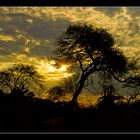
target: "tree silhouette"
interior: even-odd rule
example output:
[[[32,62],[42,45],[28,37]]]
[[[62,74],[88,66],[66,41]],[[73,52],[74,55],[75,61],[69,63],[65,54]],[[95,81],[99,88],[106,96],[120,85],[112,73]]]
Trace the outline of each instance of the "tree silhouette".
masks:
[[[65,93],[62,87],[60,86],[54,86],[56,87],[52,87],[49,91],[49,94],[48,95],[51,100],[55,101],[59,101],[61,97],[64,97],[65,95]]]
[[[105,30],[101,28],[97,28],[91,25],[81,24],[77,24],[73,25],[70,25],[66,30],[58,39],[58,47],[56,50],[58,57],[66,61],[74,64],[79,66],[81,71],[81,75],[79,80],[77,83],[73,97],[72,102],[74,103],[81,92],[84,86],[85,81],[87,80],[90,75],[98,71],[104,71],[104,73],[110,77],[110,75],[115,79],[119,81],[123,81],[121,79],[124,73],[126,73],[127,69],[127,63],[128,65],[127,59],[120,50],[116,49],[114,46],[115,42],[111,34],[109,33]]]
[[[78,75],[74,75],[68,78],[64,78],[59,82],[57,86],[55,86],[50,89],[49,89],[48,93],[48,97],[52,100],[55,101],[59,101],[63,99],[64,102],[66,95],[70,94],[69,95],[73,93],[75,89],[75,85]]]
[[[14,64],[14,65],[6,70],[1,71],[0,74],[0,86],[3,90],[4,89],[10,90],[11,93],[15,95],[17,94],[20,95],[18,94],[33,96],[32,92],[30,90],[34,88],[35,87],[41,87],[42,85],[42,76],[37,72],[33,66],[21,64]]]

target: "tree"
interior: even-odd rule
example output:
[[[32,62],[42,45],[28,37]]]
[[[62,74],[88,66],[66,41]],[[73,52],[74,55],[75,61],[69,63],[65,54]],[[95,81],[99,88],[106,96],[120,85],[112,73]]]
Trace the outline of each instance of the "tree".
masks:
[[[56,87],[52,87],[49,91],[48,93],[50,93],[48,95],[50,99],[54,101],[58,101],[60,98],[65,96],[64,90],[63,90],[61,86],[54,86]]]
[[[11,93],[15,95],[16,94],[20,95],[18,94],[26,95],[26,94],[30,96],[32,95],[31,89],[33,89],[35,87],[42,87],[42,79],[43,77],[37,72],[33,66],[21,64],[14,64],[13,66],[7,69],[0,72],[0,86],[3,90],[4,89],[10,90]]]
[[[84,86],[85,81],[87,80],[90,75],[98,71],[103,71],[104,75],[108,76],[108,80],[111,77],[121,82],[123,81],[122,79],[123,73],[124,75],[127,71],[127,63],[128,65],[127,59],[120,50],[114,47],[115,43],[115,42],[111,34],[106,31],[106,30],[101,28],[97,28],[91,25],[81,24],[73,24],[75,25],[70,25],[66,30],[58,39],[58,47],[56,50],[58,57],[68,62],[79,66],[80,67],[81,75],[78,82],[77,82],[75,90],[72,101],[73,103],[76,102],[77,98],[81,92]]]

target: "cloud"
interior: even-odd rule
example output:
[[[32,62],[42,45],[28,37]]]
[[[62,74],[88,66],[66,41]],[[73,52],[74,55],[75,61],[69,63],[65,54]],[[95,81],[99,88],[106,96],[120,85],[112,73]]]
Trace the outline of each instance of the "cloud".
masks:
[[[24,49],[25,52],[29,53],[30,52],[30,48],[26,47]]]
[[[140,8],[134,7],[73,7],[41,7],[0,7],[0,66],[1,64],[0,70],[8,67],[15,63],[22,63],[35,65],[40,67],[40,61],[46,62],[45,65],[49,64],[51,57],[55,55],[51,52],[57,47],[56,45],[57,37],[63,32],[64,32],[69,25],[75,23],[86,23],[91,24],[100,28],[104,28],[108,30],[113,36],[116,42],[118,47],[123,51],[125,55],[132,57],[133,56],[140,56],[140,35],[138,31],[140,30]],[[48,78],[50,76],[50,80],[54,86],[51,75],[47,74]],[[48,72],[45,69],[44,72]]]
[[[14,36],[6,35],[0,35],[0,41],[5,41],[5,42],[10,41],[14,41],[16,40],[12,37]]]
[[[71,24],[80,22],[85,23],[89,23],[99,27],[107,29],[114,37],[118,45],[126,54],[130,55],[129,49],[131,51],[131,55],[139,54],[140,39],[140,35],[138,31],[140,30],[140,17],[139,13],[140,9],[136,7],[131,8],[131,7],[101,7],[102,8],[96,7],[0,7],[0,56],[7,57],[7,60],[12,61],[19,59],[24,60],[24,56],[28,58],[39,58],[37,57],[44,58],[45,56],[50,59],[53,54],[52,52],[56,46],[57,37]],[[11,55],[14,53],[19,55],[17,56]]]

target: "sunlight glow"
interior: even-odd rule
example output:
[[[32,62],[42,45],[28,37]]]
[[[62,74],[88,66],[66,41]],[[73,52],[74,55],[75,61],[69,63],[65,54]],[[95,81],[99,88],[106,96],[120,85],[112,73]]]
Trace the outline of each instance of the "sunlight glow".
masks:
[[[48,72],[55,72],[56,71],[55,67],[54,67],[50,65],[50,66],[47,67]]]
[[[56,67],[55,64],[57,63],[53,60],[50,60],[50,61],[46,59],[44,60],[42,60],[40,61],[38,66],[37,67],[38,71],[45,76],[47,80],[59,80],[63,78],[67,78],[73,75],[73,73],[69,73],[68,70],[69,65],[63,64],[60,65],[60,67]]]
[[[72,73],[64,73],[63,76],[65,78],[72,76]]]
[[[67,67],[69,66],[63,65],[58,69],[58,71],[62,71],[62,72],[67,70]]]

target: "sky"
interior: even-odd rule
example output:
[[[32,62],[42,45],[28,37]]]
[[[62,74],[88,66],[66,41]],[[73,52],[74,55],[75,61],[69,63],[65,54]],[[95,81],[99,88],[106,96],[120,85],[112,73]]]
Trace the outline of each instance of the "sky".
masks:
[[[70,24],[77,23],[89,23],[97,27],[100,27],[108,30],[113,36],[115,40],[117,46],[123,51],[126,56],[139,56],[140,54],[140,7],[41,7],[37,7],[0,7],[0,69],[6,68],[17,62],[31,64],[36,66],[40,72],[47,76],[49,81],[54,81],[60,78],[69,76],[72,74],[67,73],[68,65],[64,64],[58,69],[57,69],[51,65],[55,63],[53,59],[54,54],[53,51],[57,46],[57,39],[67,28]]]

